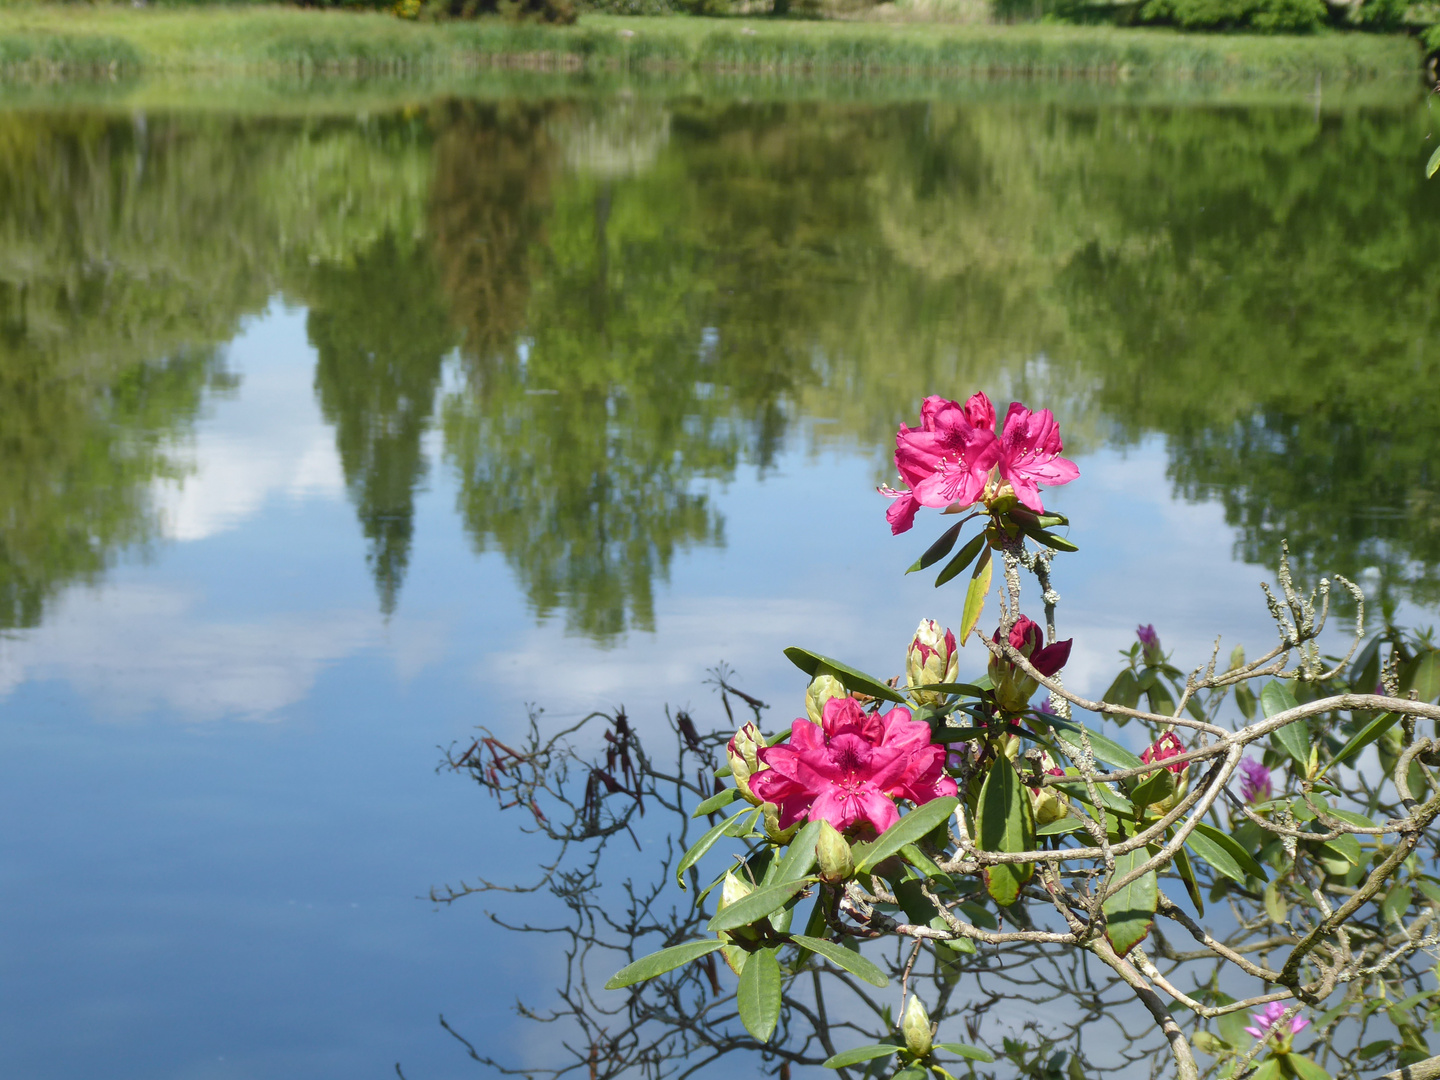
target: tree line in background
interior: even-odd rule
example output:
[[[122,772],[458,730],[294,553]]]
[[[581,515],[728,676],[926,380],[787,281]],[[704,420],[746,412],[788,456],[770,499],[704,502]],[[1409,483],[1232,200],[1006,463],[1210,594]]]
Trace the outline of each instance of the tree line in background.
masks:
[[[874,106],[715,102],[665,105],[638,97],[619,107],[587,101],[448,102],[364,122],[12,113],[0,120],[0,540],[0,623],[33,627],[58,589],[101,573],[120,551],[155,540],[154,483],[185,474],[184,444],[207,395],[231,391],[222,345],[277,293],[307,308],[318,406],[331,424],[383,611],[397,605],[413,538],[415,490],[426,478],[425,432],[438,429],[460,516],[477,550],[501,551],[538,616],[562,613],[571,629],[602,641],[653,623],[653,589],[686,547],[724,544],[724,521],[704,482],[771,467],[785,449],[837,443],[877,453],[925,387],[974,384],[1054,402],[1076,451],[1164,437],[1172,482],[1185,498],[1220,500],[1247,560],[1262,562],[1286,536],[1302,572],[1321,566],[1366,579],[1387,600],[1440,601],[1440,520],[1432,465],[1438,406],[1410,389],[1436,379],[1436,312],[1429,263],[1440,221],[1417,164],[1410,116],[1391,112],[1003,104]]]

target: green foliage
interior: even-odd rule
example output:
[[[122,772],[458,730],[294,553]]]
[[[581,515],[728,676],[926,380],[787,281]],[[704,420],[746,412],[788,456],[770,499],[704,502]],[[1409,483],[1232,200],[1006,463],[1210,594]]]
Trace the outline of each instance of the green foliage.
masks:
[[[1146,0],[1139,13],[1139,21],[1172,25],[1188,30],[1248,30],[1263,33],[1300,33],[1312,31],[1322,26],[1328,13],[1323,0]]]

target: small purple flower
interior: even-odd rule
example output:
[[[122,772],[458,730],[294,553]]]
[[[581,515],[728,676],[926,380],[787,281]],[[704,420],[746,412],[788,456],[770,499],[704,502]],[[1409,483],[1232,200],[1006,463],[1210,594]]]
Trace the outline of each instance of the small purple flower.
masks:
[[[1288,1008],[1283,1002],[1275,1001],[1268,1004],[1263,1011],[1250,1015],[1255,1026],[1245,1028],[1246,1032],[1258,1040],[1266,1038]],[[1276,1036],[1281,1038],[1287,1047],[1291,1038],[1309,1025],[1309,1021],[1297,1014],[1290,1020],[1288,1036],[1282,1030],[1274,1032]]]
[[[1252,805],[1270,800],[1273,796],[1271,773],[1261,762],[1250,758],[1244,758],[1240,763],[1240,797],[1247,803]]]
[[[1142,647],[1143,659],[1147,665],[1156,666],[1163,662],[1164,658],[1158,633],[1152,625],[1137,626],[1136,635]]]

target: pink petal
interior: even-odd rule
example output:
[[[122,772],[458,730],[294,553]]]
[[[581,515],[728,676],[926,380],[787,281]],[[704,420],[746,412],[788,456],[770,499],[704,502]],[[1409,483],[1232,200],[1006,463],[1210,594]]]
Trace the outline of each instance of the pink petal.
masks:
[[[902,492],[887,510],[886,517],[892,529],[892,535],[897,535],[911,529],[919,504],[912,493]]]

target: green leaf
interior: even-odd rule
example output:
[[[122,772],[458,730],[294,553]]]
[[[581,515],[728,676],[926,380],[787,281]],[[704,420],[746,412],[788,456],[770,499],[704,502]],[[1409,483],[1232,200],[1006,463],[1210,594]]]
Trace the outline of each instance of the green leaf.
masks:
[[[983,531],[970,540],[953,559],[948,562],[937,577],[935,585],[938,588],[954,578],[970,566],[985,543],[985,535]]]
[[[1204,904],[1189,856],[1183,845],[1176,852],[1175,865],[1190,898],[1200,916],[1204,916]]]
[[[976,828],[979,847],[984,851],[1013,853],[1033,850],[1035,833],[1031,801],[1014,769],[1006,759],[1001,758],[992,765],[987,774],[979,796]],[[1004,907],[1014,903],[1022,886],[1029,880],[1033,872],[1033,863],[1011,863],[984,867],[984,878],[989,895]]]
[[[1281,1080],[1282,1075],[1279,1061],[1272,1057],[1267,1059],[1250,1074],[1249,1080]]]
[[[1307,721],[1301,719],[1271,732],[1270,739],[1273,745],[1296,761],[1303,776],[1308,766],[1310,746],[1308,735]],[[1285,711],[1298,707],[1298,703],[1286,686],[1272,679],[1263,689],[1261,695],[1261,707],[1267,719]]]
[[[1325,1069],[1307,1057],[1294,1053],[1283,1054],[1284,1063],[1298,1080],[1331,1080],[1330,1076]]]
[[[789,647],[784,650],[784,655],[803,671],[813,678],[817,670],[823,665],[849,690],[901,704],[907,704],[907,700],[892,688],[868,675],[838,661],[798,647]]]
[[[1353,663],[1349,678],[1350,687],[1355,693],[1372,693],[1378,681],[1378,652],[1384,636],[1377,634],[1366,643]],[[1375,668],[1373,672],[1369,670],[1373,662]]]
[[[781,908],[793,897],[814,882],[814,878],[807,877],[794,881],[787,881],[759,887],[739,900],[723,909],[708,921],[707,930],[714,932],[734,929],[755,923]]]
[[[1074,817],[1066,816],[1037,827],[1036,832],[1037,837],[1041,836],[1062,835],[1084,830],[1084,824]]]
[[[965,522],[961,521],[953,525],[948,529],[906,570],[906,575],[927,568],[945,556],[953,547]]]
[[[1254,1042],[1245,1029],[1250,1023],[1250,1015],[1243,1011],[1233,1011],[1218,1018],[1217,1025],[1221,1039],[1236,1049],[1247,1048]],[[1216,1000],[1216,1005],[1234,1004],[1234,999],[1221,993]]]
[[[1264,905],[1267,915],[1274,924],[1284,925],[1288,915],[1288,904],[1280,895],[1275,881],[1268,883],[1264,891],[1263,898]]]
[[[1431,178],[1440,168],[1440,147],[1437,147],[1428,160],[1425,173],[1427,179]]]
[[[1080,731],[1085,731],[1096,758],[1116,768],[1127,769],[1144,767],[1144,763],[1139,757],[1100,734],[1077,722],[1056,717],[1047,717],[1047,721],[1055,731],[1063,750],[1073,759],[1078,759],[1081,747],[1079,736]]]
[[[900,855],[913,867],[928,879],[939,879],[944,882],[949,883],[949,875],[943,871],[915,844],[906,844],[900,850]]]
[[[718,940],[693,941],[667,948],[637,960],[618,971],[605,984],[605,989],[620,989],[644,981],[680,967],[691,961],[720,949],[723,943]]]
[[[926,1076],[925,1070],[917,1066],[910,1066],[897,1071],[890,1080],[929,1080]]]
[[[684,873],[693,865],[699,861],[722,836],[737,836],[747,831],[760,812],[758,808],[739,813],[721,822],[706,832],[684,855],[677,866],[676,879],[682,891],[688,888],[684,880]]]
[[[991,1063],[995,1060],[988,1051],[965,1044],[955,1043],[934,1043],[934,1049],[944,1051],[961,1057],[986,1063]]]
[[[1321,851],[1327,851],[1347,861],[1354,866],[1362,866],[1363,858],[1363,853],[1357,838],[1353,835],[1346,834],[1321,844]]]
[[[1412,888],[1402,885],[1395,885],[1389,890],[1380,908],[1383,919],[1387,922],[1401,922],[1404,914],[1409,910],[1413,896]]]
[[[963,608],[960,632],[958,636],[959,643],[963,645],[981,617],[992,579],[993,565],[991,549],[987,546],[983,551],[977,563],[968,588]]]
[[[1401,675],[1400,688],[1402,694],[1414,688],[1420,701],[1429,702],[1440,695],[1440,653],[1433,649],[1427,649],[1411,660],[1405,667]]]
[[[1357,733],[1337,752],[1332,760],[1321,773],[1322,777],[1329,767],[1339,764],[1352,757],[1365,747],[1372,743],[1388,731],[1401,718],[1398,713],[1386,712],[1380,714]]]
[[[751,954],[740,975],[737,993],[737,1005],[740,1018],[747,1030],[761,1043],[768,1042],[775,1029],[780,1013],[782,989],[782,976],[774,948],[763,948]]]
[[[1056,550],[1067,552],[1075,552],[1079,549],[1074,543],[1025,520],[1021,520],[1017,522],[1028,537],[1041,544]]]
[[[816,864],[816,846],[820,830],[820,821],[809,821],[794,836],[785,856],[779,863],[773,880],[777,882],[786,882],[798,880],[810,874]]]
[[[821,956],[864,981],[879,988],[886,988],[889,983],[888,977],[872,962],[859,953],[846,948],[842,945],[824,939],[807,935],[792,935],[792,940],[797,944]]]
[[[1268,879],[1263,869],[1247,850],[1230,836],[1205,823],[1197,823],[1196,827],[1187,838],[1186,843],[1195,854],[1217,871],[1241,884],[1245,883],[1247,876],[1253,876],[1263,881]]]
[[[727,788],[700,803],[691,815],[692,819],[703,817],[728,805],[740,796],[737,788]]]
[[[965,727],[961,728],[951,728],[947,727],[941,729],[932,736],[932,742],[940,744],[946,744],[955,742],[976,740],[982,738],[988,734],[988,730],[984,728]]]
[[[1253,720],[1256,708],[1256,701],[1254,693],[1248,684],[1241,683],[1235,686],[1235,695],[1236,703],[1247,722]]]
[[[902,1048],[895,1045],[874,1044],[876,1045],[860,1047],[838,1053],[825,1061],[823,1067],[836,1069],[866,1061],[893,1055]]]
[[[1107,920],[1106,938],[1122,958],[1147,936],[1153,924],[1158,898],[1158,882],[1154,870],[1147,872],[1106,898],[1102,906]],[[1115,880],[1119,879],[1144,864],[1148,857],[1147,849],[1139,848],[1115,858]]]
[[[1162,768],[1137,785],[1131,793],[1131,800],[1136,808],[1142,810],[1152,804],[1168,798],[1176,791],[1175,776],[1166,768]]]
[[[872,842],[855,846],[853,851],[857,872],[867,873],[886,858],[900,851],[903,847],[916,841],[946,821],[959,804],[958,798],[942,797],[926,803],[910,811]]]

